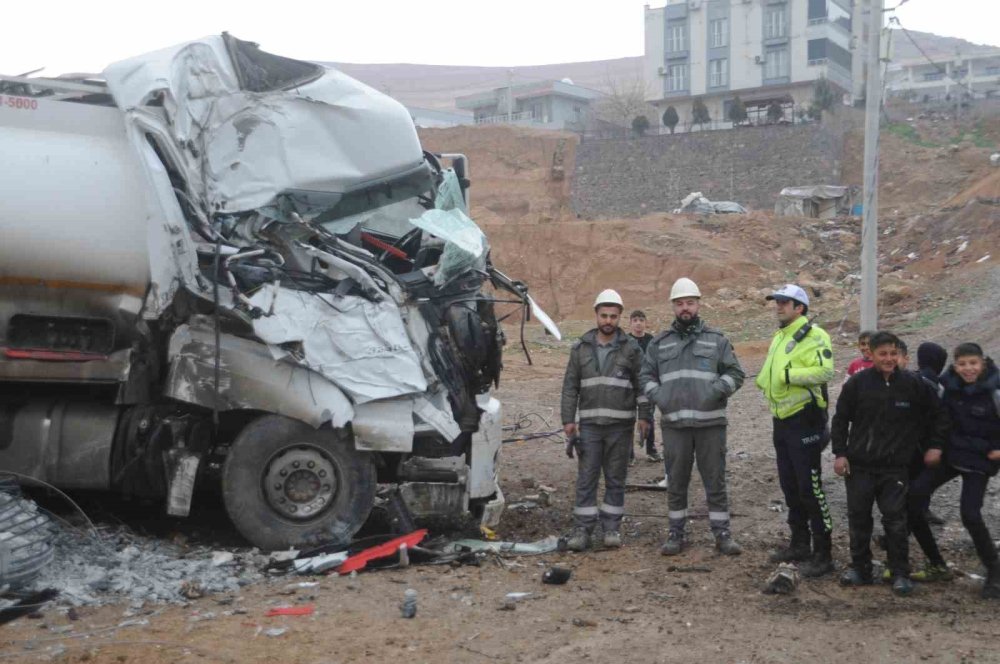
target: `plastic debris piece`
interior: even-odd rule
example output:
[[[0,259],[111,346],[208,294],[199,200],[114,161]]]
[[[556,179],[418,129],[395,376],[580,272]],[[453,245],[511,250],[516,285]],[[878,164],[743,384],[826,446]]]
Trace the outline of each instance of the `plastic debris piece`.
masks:
[[[293,561],[293,568],[297,574],[321,574],[341,565],[350,556],[347,551],[321,555]]]
[[[791,594],[797,587],[800,579],[798,568],[794,565],[786,563],[782,563],[778,567],[771,575],[768,579],[763,590],[764,594]]]
[[[527,543],[520,543],[501,541],[489,541],[466,539],[453,541],[445,548],[445,552],[480,551],[490,551],[502,554],[511,554],[534,555],[553,552],[557,550],[559,538],[555,536],[550,536],[541,540]]]
[[[338,569],[338,573],[342,575],[362,569],[371,561],[397,554],[399,546],[404,544],[410,547],[417,545],[425,538],[428,533],[427,529],[421,529],[412,533],[364,550],[348,558]]]
[[[417,610],[417,590],[409,588],[404,591],[404,599],[400,606],[402,618],[411,619],[415,617]]]
[[[274,607],[267,611],[265,615],[267,617],[284,616],[302,616],[311,615],[314,613],[315,609],[314,605],[293,606],[284,606]]]
[[[278,637],[282,635],[287,632],[287,628],[283,627],[278,628],[270,628],[263,631],[264,634],[269,637]]]

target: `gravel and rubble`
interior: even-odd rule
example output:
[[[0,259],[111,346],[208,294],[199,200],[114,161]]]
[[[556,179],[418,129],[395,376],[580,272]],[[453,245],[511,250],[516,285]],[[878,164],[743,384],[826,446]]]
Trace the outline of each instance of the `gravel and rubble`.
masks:
[[[265,574],[261,571],[271,560],[256,549],[220,551],[205,547],[181,546],[162,539],[140,536],[122,525],[85,532],[65,527],[59,528],[53,540],[55,549],[53,562],[41,571],[33,584],[35,588],[57,588],[60,592],[59,602],[73,606],[98,605],[125,601],[135,608],[145,603],[180,603],[208,594],[236,592],[244,586],[264,580]]]

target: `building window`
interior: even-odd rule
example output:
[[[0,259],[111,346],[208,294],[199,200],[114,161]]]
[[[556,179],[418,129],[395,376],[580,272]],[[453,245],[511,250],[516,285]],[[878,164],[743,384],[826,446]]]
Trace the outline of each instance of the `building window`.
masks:
[[[926,73],[922,76],[924,81],[936,81],[944,79],[944,73],[940,72],[935,72],[931,73]]]
[[[668,92],[687,91],[687,65],[669,65],[667,75],[667,88]]]
[[[765,16],[765,38],[769,39],[776,38],[787,37],[786,6],[769,7]]]
[[[676,52],[685,50],[685,27],[683,24],[670,26],[668,30],[666,48],[667,52]]]
[[[718,59],[710,60],[708,64],[709,78],[709,87],[719,87],[728,85],[728,59]]]
[[[777,79],[789,76],[789,53],[787,48],[769,50],[766,55],[764,79]]]
[[[723,18],[710,21],[710,32],[709,39],[710,47],[715,48],[724,47],[728,45],[728,19]]]
[[[827,0],[809,0],[808,7],[808,20],[810,24],[826,22],[827,18]]]

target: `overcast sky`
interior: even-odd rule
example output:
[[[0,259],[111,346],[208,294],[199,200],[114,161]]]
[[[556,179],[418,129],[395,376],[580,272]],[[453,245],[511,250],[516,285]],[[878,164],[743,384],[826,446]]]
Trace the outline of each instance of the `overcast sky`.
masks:
[[[224,30],[240,38],[258,42],[267,51],[302,59],[363,63],[406,62],[410,63],[509,66],[599,60],[643,54],[643,0],[422,0],[329,0],[325,2],[286,0],[265,3],[252,0],[169,0],[157,3],[113,0],[45,0],[3,1],[3,33],[0,37],[0,73],[11,75],[45,67],[45,74],[101,71],[109,62]],[[907,0],[896,14],[906,28],[1000,45],[1000,0]],[[884,0],[887,7],[896,6],[900,0]]]

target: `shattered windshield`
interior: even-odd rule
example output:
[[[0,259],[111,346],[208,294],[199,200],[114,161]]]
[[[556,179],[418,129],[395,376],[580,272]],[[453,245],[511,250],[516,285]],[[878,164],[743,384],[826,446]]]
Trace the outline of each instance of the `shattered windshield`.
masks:
[[[422,169],[403,178],[369,187],[338,196],[335,202],[313,218],[329,232],[345,235],[356,226],[398,237],[413,229],[408,220],[421,216],[432,204],[432,180],[428,171]],[[291,194],[296,203],[306,202],[303,197]]]

